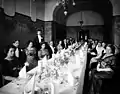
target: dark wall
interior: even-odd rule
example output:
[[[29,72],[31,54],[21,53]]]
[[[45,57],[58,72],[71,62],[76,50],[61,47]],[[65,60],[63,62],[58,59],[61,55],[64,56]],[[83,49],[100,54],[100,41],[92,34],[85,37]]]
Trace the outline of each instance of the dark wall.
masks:
[[[45,41],[48,42],[51,40],[52,40],[53,35],[52,34],[52,21],[45,21],[44,25],[44,29]]]
[[[0,44],[1,42],[0,49],[0,54],[2,51],[6,42],[7,35],[6,37],[5,35],[5,31],[4,33],[5,27],[5,17],[3,11],[3,9],[0,9]],[[0,55],[1,58],[0,59],[2,58],[1,53]]]
[[[66,38],[66,26],[62,24],[56,23],[58,22],[53,21],[52,24],[52,30],[54,37],[53,35],[53,40],[64,40],[62,39]]]
[[[20,45],[22,48],[25,47],[26,42],[29,40],[34,40],[32,39],[36,36],[36,32],[37,30],[35,29],[43,29],[44,32],[44,21],[42,21],[37,19],[36,22],[31,21],[31,18],[27,16],[17,13],[15,13],[15,16],[11,16],[5,15],[4,11],[3,10],[4,9],[0,9],[3,11],[0,12],[0,43],[1,41],[0,50],[0,56],[2,52],[3,54],[3,50],[5,46],[10,44],[14,41],[13,40],[19,39],[17,40],[20,40]]]
[[[118,46],[120,46],[120,15],[117,15],[113,17],[113,32],[114,44]]]
[[[111,37],[113,37],[112,26],[112,19],[113,11],[113,7],[110,1],[108,0],[86,0],[84,3],[84,0],[80,1],[82,0],[78,0],[75,6],[73,6],[75,7],[71,6],[71,3],[68,7],[68,14],[66,17],[63,13],[63,9],[62,6],[57,6],[54,11],[53,16],[53,20],[59,22],[57,23],[65,24],[66,22],[67,17],[68,17],[72,14],[76,12],[83,11],[93,11],[101,15],[104,21],[104,32],[102,32],[103,36],[103,39],[108,42],[112,43],[113,42],[113,38]],[[95,31],[98,30],[98,33],[95,34],[99,34],[99,30],[97,28],[97,27],[93,29],[96,29],[91,31]],[[94,34],[93,32],[92,34]]]
[[[38,29],[44,26],[44,22],[40,20],[35,21],[37,22],[32,22],[30,18],[30,17],[17,13],[16,13],[14,17],[11,17],[7,15],[5,15],[5,23],[4,28],[5,26],[4,32],[6,36],[7,34],[6,43],[7,44],[8,44],[12,42],[12,41],[16,39],[20,40],[21,46],[22,47],[24,47],[24,43],[25,45],[26,41],[31,40],[35,37],[36,33],[37,30],[35,29]],[[5,39],[4,36],[3,37],[2,35],[3,39]]]
[[[103,33],[105,29],[104,30],[104,26],[100,25],[92,25],[90,26],[83,26],[83,28],[82,29],[86,31],[87,30],[88,30],[88,34],[89,38],[98,39],[99,40],[103,40]],[[72,37],[76,39],[78,38],[78,32],[80,32],[80,27],[78,26],[68,26],[67,29],[67,37]]]

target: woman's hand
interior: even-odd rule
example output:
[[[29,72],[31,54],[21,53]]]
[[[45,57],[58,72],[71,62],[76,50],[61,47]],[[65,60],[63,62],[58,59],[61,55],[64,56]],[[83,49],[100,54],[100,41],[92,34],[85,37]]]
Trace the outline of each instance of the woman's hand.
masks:
[[[98,69],[96,70],[99,72],[104,70]]]
[[[102,68],[98,70],[100,71],[112,71],[112,69],[110,68],[106,68],[102,69]]]
[[[98,63],[97,67],[97,71],[100,71],[100,63]]]
[[[28,66],[29,66],[29,63],[27,62],[23,65]]]
[[[110,68],[100,68],[100,64],[98,64],[97,69],[98,72],[103,71],[114,71]]]
[[[16,80],[17,78],[9,76],[4,76],[4,79],[10,81]]]
[[[93,52],[89,53],[92,55],[97,55]]]

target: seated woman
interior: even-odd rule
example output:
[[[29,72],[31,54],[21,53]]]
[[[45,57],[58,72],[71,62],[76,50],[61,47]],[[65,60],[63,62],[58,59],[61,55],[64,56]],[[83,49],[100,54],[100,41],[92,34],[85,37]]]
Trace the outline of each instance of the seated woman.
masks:
[[[57,46],[57,53],[60,53],[63,48],[63,44],[61,40],[60,40]]]
[[[2,75],[3,75],[5,80],[5,84],[6,84],[11,81],[17,78],[15,77],[18,77],[18,74],[20,70],[20,64],[19,60],[15,57],[15,47],[13,46],[8,46],[5,50],[5,57],[3,61],[2,62]]]
[[[32,50],[30,49],[34,47],[33,41],[29,40],[29,42],[28,40],[24,49],[23,48],[22,58],[22,62],[23,62],[22,66],[23,68],[25,61],[26,63],[27,56],[29,52],[29,50]]]
[[[48,60],[50,57],[50,55],[48,47],[47,48],[48,44],[46,42],[42,42],[44,43],[41,43],[41,48],[38,52],[38,57],[40,61],[42,59],[46,56]]]
[[[97,57],[97,52],[95,43],[91,44],[91,47],[88,48],[87,59],[87,64],[91,70],[91,66],[90,62],[91,58],[95,57],[96,55]]]
[[[29,40],[26,45],[26,48],[24,49],[29,50],[33,47],[34,47],[34,44],[32,40]]]
[[[97,47],[96,45],[96,49],[97,53],[95,57],[91,58],[89,68],[91,69],[96,67],[98,59],[99,60],[102,56],[104,51],[104,47],[103,49],[101,42],[98,42]]]
[[[34,68],[38,65],[37,60],[36,53],[36,49],[33,47],[31,47],[28,51],[27,49],[26,56],[27,56],[26,59],[26,63],[24,64],[27,64],[26,70],[29,71]]]
[[[116,64],[116,58],[114,54],[115,50],[114,46],[110,45],[109,44],[106,48],[106,53],[100,61],[99,59],[99,62],[97,66],[97,68],[96,68],[91,71],[90,72],[90,82],[92,82],[90,86],[91,86],[90,91],[93,91],[94,93],[95,94],[99,94],[100,92],[100,88],[102,84],[101,81],[102,83],[102,79],[108,78],[112,78],[113,75],[115,70]]]
[[[93,43],[89,49],[88,47],[88,54],[89,54],[91,58],[96,56],[97,54],[96,45],[94,44]]]
[[[32,47],[33,49],[34,46],[33,41],[29,40],[26,45],[25,50],[25,54],[28,55],[28,54]],[[35,52],[36,54],[36,51]]]

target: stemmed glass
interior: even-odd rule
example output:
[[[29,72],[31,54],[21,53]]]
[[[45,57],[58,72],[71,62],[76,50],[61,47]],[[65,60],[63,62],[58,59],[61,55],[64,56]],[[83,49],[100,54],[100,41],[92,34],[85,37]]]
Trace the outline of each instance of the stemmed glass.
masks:
[[[24,89],[24,87],[27,81],[27,79],[16,78],[16,79],[11,82],[17,86],[15,87],[19,90],[18,91],[22,92]]]
[[[75,91],[76,90],[79,84],[79,79],[81,78],[78,77],[73,78],[75,79],[74,86]]]

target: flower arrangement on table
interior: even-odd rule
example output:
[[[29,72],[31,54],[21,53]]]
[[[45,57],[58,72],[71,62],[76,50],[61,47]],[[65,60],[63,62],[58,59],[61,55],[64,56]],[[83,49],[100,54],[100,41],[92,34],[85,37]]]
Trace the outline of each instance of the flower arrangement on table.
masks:
[[[37,81],[36,79],[36,84],[39,88],[39,89],[42,93],[40,94],[51,94],[50,91],[51,93],[51,89],[47,87],[46,86],[47,85],[53,81],[58,81],[59,84],[62,84],[67,86],[70,85],[73,80],[73,78],[68,69],[68,65],[70,61],[71,56],[74,56],[76,52],[76,48],[80,47],[79,46],[75,44],[71,46],[68,49],[64,50],[60,53],[55,55],[54,59],[51,62],[53,63],[49,63],[49,59],[46,63],[46,65],[41,67],[41,72],[39,75],[38,73],[36,77]],[[69,79],[71,79],[71,83],[70,81]],[[44,63],[43,61],[42,63]],[[44,85],[45,83],[45,86]]]

